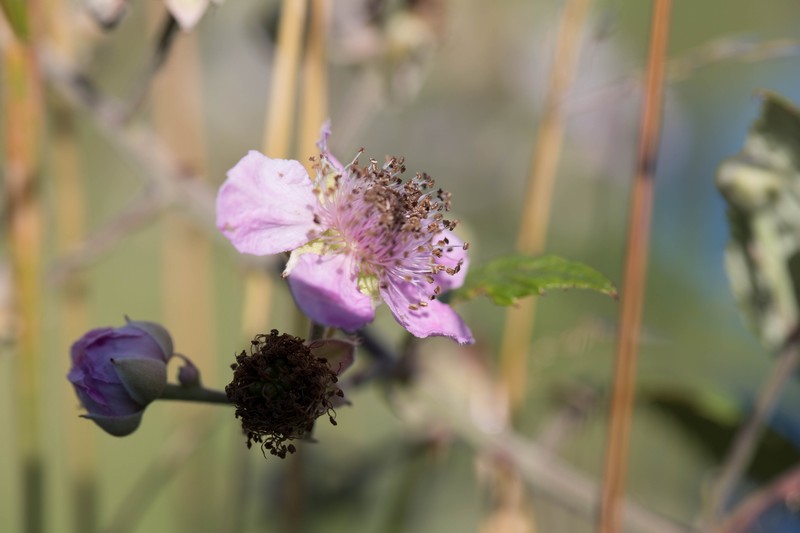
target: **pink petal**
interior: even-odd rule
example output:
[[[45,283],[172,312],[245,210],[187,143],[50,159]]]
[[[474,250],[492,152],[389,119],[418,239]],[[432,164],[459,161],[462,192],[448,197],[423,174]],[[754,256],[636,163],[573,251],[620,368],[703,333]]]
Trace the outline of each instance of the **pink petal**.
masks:
[[[464,242],[451,231],[447,230],[440,233],[434,237],[433,242],[436,243],[446,238],[450,244],[443,247],[445,252],[442,257],[437,260],[437,263],[449,268],[455,268],[459,261],[462,261],[461,266],[459,271],[453,275],[441,272],[435,276],[436,284],[441,286],[442,291],[452,290],[462,286],[467,273],[468,265],[468,260],[467,251],[463,249]]]
[[[430,336],[446,336],[462,344],[470,344],[474,342],[471,331],[458,314],[448,305],[436,300],[426,300],[428,304],[415,310],[409,309],[409,305],[417,305],[425,296],[410,283],[401,282],[388,285],[381,289],[381,295],[391,310],[396,320],[406,329],[415,336],[422,338]]]
[[[317,146],[320,150],[322,154],[338,172],[344,172],[344,167],[338,159],[330,153],[328,146],[328,140],[331,135],[331,131],[330,120],[326,120],[321,128],[319,140],[317,142]]]
[[[187,31],[193,28],[199,21],[209,5],[209,0],[165,0],[166,6],[170,13],[178,22],[182,30]]]
[[[256,151],[251,151],[227,173],[227,179],[220,188],[217,198],[217,226],[239,252],[257,255],[269,255],[293,249],[308,243],[310,231],[316,228],[314,221],[314,207],[317,202],[311,181],[303,166],[298,161],[269,158]]]
[[[301,256],[288,277],[289,287],[298,306],[307,316],[317,323],[340,328],[351,331],[363,326],[374,319],[374,308],[371,297],[362,293],[358,287],[356,274],[350,256],[346,254],[337,254],[319,255],[311,253],[306,253]]]

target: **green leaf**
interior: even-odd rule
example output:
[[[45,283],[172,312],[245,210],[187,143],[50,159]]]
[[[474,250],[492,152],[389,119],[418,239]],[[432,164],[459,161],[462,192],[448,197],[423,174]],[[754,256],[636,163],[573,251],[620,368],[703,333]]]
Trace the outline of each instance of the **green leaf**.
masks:
[[[760,117],[755,122],[740,153],[723,162],[717,175],[717,186],[727,202],[731,239],[727,247],[725,261],[731,287],[745,319],[768,349],[774,350],[780,347],[798,325],[798,289],[800,285],[800,113],[793,105],[776,95],[765,93]]]
[[[711,457],[724,457],[737,433],[747,409],[742,409],[742,402],[738,401],[728,393],[716,389],[711,385],[708,391],[694,391],[682,387],[656,390],[640,390],[636,400],[654,407],[671,418],[671,424]],[[800,454],[792,442],[777,431],[767,426],[753,454],[753,459],[748,469],[748,477],[761,484],[774,479],[800,460]]]
[[[485,295],[498,305],[513,305],[517,299],[532,295],[540,295],[549,290],[558,289],[588,289],[597,291],[616,298],[617,290],[607,278],[592,268],[584,264],[554,256],[533,257],[527,256],[513,255],[500,257],[481,267],[472,270],[461,288],[455,291],[451,297],[455,300],[468,300],[480,295]]]

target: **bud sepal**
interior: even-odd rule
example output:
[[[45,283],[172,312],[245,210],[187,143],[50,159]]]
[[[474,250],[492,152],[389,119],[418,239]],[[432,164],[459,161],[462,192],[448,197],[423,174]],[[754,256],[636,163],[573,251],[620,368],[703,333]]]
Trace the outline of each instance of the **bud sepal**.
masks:
[[[142,410],[132,414],[124,416],[107,416],[95,414],[85,414],[79,416],[93,421],[102,429],[107,433],[113,436],[120,437],[126,436],[134,432],[140,425],[144,411],[144,408]]]
[[[121,383],[133,399],[140,404],[145,406],[160,397],[167,382],[167,368],[164,362],[156,359],[138,358],[110,359]]]

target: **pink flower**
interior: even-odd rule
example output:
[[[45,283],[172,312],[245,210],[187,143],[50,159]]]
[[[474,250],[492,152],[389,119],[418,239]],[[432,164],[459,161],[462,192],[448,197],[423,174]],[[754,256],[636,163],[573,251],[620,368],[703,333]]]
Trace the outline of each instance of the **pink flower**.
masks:
[[[405,170],[403,159],[391,158],[382,166],[373,159],[363,168],[356,160],[345,166],[329,153],[327,143],[330,132],[326,123],[319,144],[320,158],[314,161],[315,177],[313,181],[299,161],[269,158],[252,150],[230,170],[217,198],[217,225],[240,253],[267,255],[293,250],[284,273],[297,304],[313,321],[352,331],[374,320],[375,306],[383,299],[398,322],[416,337],[447,336],[461,343],[473,343],[472,333],[457,313],[435,298],[440,293],[460,286],[463,282],[467,265],[466,245],[451,232],[457,224],[444,218],[443,211],[449,210],[449,193],[435,188],[433,180],[424,172],[404,181],[400,176]]]

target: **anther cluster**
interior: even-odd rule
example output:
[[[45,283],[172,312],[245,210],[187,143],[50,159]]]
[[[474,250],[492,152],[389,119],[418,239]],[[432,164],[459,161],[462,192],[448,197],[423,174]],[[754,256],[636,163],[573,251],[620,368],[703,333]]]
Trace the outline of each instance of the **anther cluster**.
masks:
[[[315,192],[321,200],[315,221],[321,228],[330,228],[310,237],[320,239],[329,249],[349,252],[358,259],[362,276],[375,276],[382,290],[397,291],[392,282],[400,281],[411,284],[422,298],[408,306],[412,310],[424,307],[440,293],[441,287],[434,281],[439,273],[454,275],[461,269],[462,260],[453,266],[442,265],[440,260],[452,247],[445,234],[456,227],[458,222],[446,219],[444,213],[450,210],[450,193],[435,186],[434,180],[426,173],[418,173],[410,179],[403,179],[402,175],[406,169],[403,158],[390,157],[382,166],[372,158],[367,166],[359,166],[357,159],[344,169],[344,175],[336,172],[323,156],[315,165],[317,173]]]

